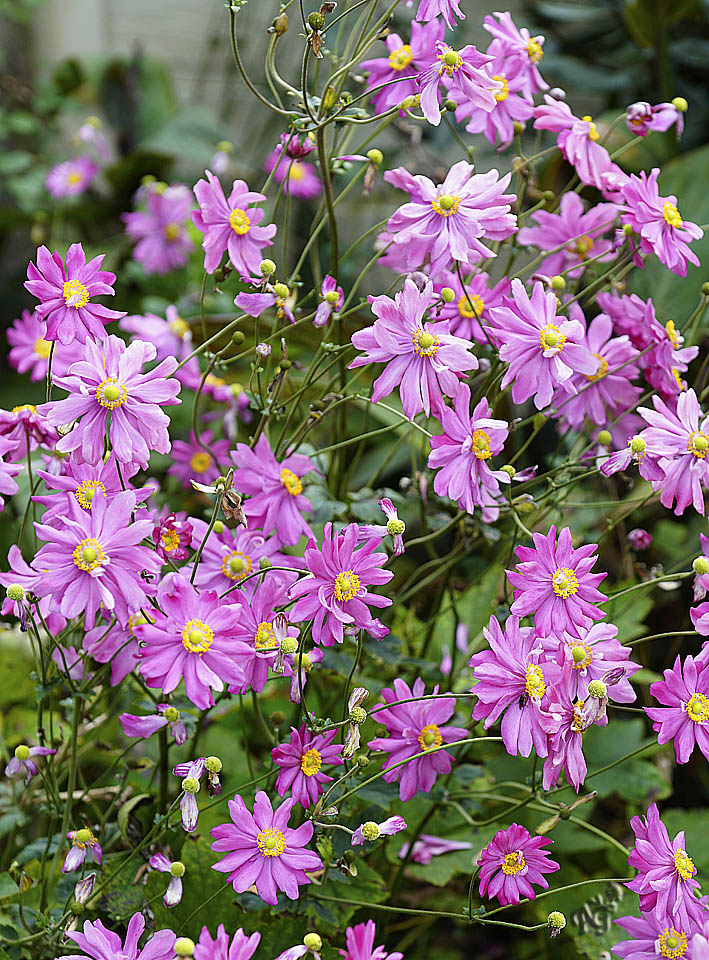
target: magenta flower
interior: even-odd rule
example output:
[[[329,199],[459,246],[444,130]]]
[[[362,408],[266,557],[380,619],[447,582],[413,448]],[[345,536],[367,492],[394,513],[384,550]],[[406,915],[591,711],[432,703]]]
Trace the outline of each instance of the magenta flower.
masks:
[[[221,693],[226,683],[243,683],[244,675],[238,661],[245,645],[233,639],[238,620],[238,608],[219,601],[216,592],[204,589],[200,594],[185,577],[172,572],[161,580],[157,596],[160,609],[150,610],[155,622],[135,625],[134,632],[142,646],[139,652],[140,670],[148,686],[160,688],[166,695],[173,692],[184,677],[186,696],[201,710],[213,705],[212,689]]]
[[[586,777],[587,766],[583,751],[583,735],[590,726],[598,722],[600,726],[606,724],[605,707],[607,700],[607,686],[595,680],[598,689],[591,684],[585,700],[577,699],[574,693],[577,683],[572,660],[565,660],[560,670],[551,665],[547,673],[552,679],[549,689],[548,711],[556,719],[556,727],[550,734],[548,741],[548,750],[543,769],[543,789],[548,790],[557,784],[563,771],[567,781],[578,792]],[[600,697],[591,695],[601,693]]]
[[[403,954],[399,952],[387,953],[383,946],[374,946],[376,934],[376,926],[373,920],[368,920],[367,922],[358,924],[353,927],[347,927],[345,932],[346,950],[339,950],[340,955],[346,960],[403,960]]]
[[[676,125],[677,139],[681,137],[684,125],[684,117],[683,112],[679,110],[670,102],[664,102],[653,106],[646,102],[636,102],[626,107],[626,124],[631,133],[644,137],[650,131],[664,132]]]
[[[315,665],[322,662],[324,654],[320,649],[315,648],[302,654],[298,652],[286,658],[284,674],[291,677],[289,697],[292,703],[301,703],[300,690],[306,687],[308,674]]]
[[[159,189],[154,186],[147,191],[145,205],[147,209],[122,214],[121,218],[126,226],[126,233],[136,244],[132,257],[143,266],[146,274],[164,274],[185,264],[194,245],[187,228],[192,204],[192,193],[184,184],[173,184]]]
[[[99,608],[109,611],[123,626],[127,623],[131,610],[137,610],[146,603],[146,592],[150,592],[149,582],[159,574],[161,565],[153,551],[141,545],[141,541],[150,534],[153,524],[151,519],[132,520],[137,498],[130,490],[116,495],[109,503],[104,497],[97,498],[90,512],[83,509],[75,502],[68,500],[68,513],[61,528],[35,523],[38,538],[46,542],[33,561],[41,572],[33,589],[40,597],[51,597],[56,609],[69,620],[83,613],[86,630],[94,626]]]
[[[599,363],[583,343],[585,329],[579,320],[557,316],[557,297],[538,280],[534,285],[531,299],[520,279],[514,278],[511,285],[512,298],[505,297],[501,307],[492,307],[489,312],[493,333],[502,342],[499,357],[509,364],[501,384],[502,390],[512,383],[512,398],[515,403],[521,403],[532,397],[538,411],[548,406],[556,389],[562,387],[566,394],[573,394],[577,392],[572,380],[574,373],[590,376],[595,376]]]
[[[177,518],[175,514],[168,514],[162,518],[152,531],[152,538],[156,545],[156,551],[164,562],[186,559],[189,554],[189,548],[192,542],[193,532],[192,524],[184,520]]]
[[[227,439],[215,440],[211,431],[207,430],[201,434],[202,446],[197,443],[194,431],[190,432],[189,442],[177,440],[173,441],[171,453],[172,461],[168,469],[168,474],[177,477],[184,488],[191,489],[190,479],[195,479],[206,485],[212,484],[220,474],[218,463],[227,463],[230,445]]]
[[[369,821],[360,825],[354,832],[352,836],[351,845],[354,846],[363,845],[366,841],[373,842],[381,836],[388,836],[393,835],[406,829],[407,827],[406,821],[400,816],[393,816],[380,823]]]
[[[384,513],[387,520],[387,524],[369,524],[359,525],[359,543],[363,543],[372,537],[381,538],[391,535],[394,556],[399,556],[405,552],[405,547],[403,537],[406,527],[404,522],[399,518],[397,509],[389,498],[383,498],[377,501],[380,508]]]
[[[489,325],[489,311],[491,307],[502,306],[504,296],[509,294],[510,282],[506,277],[501,280],[490,289],[489,285],[490,279],[487,273],[474,273],[467,279],[464,288],[455,272],[444,271],[434,285],[438,293],[445,285],[454,291],[454,298],[450,304],[443,303],[438,314],[441,320],[448,320],[450,332],[457,336],[483,344],[488,344],[493,341],[494,335]]]
[[[590,572],[597,560],[597,544],[589,544],[578,549],[573,548],[571,533],[567,526],[559,532],[558,544],[556,526],[552,524],[546,536],[536,532],[533,535],[534,548],[518,546],[516,552],[520,560],[515,571],[507,571],[507,577],[515,588],[515,598],[510,611],[520,617],[533,614],[536,633],[542,637],[553,636],[563,640],[565,632],[576,638],[582,637],[581,631],[587,631],[594,621],[603,619],[606,615],[594,605],[609,599],[596,589],[607,573],[594,574]]]
[[[84,650],[99,663],[111,663],[110,685],[115,687],[138,666],[138,657],[139,645],[133,629],[139,624],[149,621],[139,608],[134,608],[129,617],[126,625],[100,623],[85,634],[82,642]]]
[[[389,33],[385,40],[388,56],[364,61],[359,65],[361,70],[368,74],[368,90],[379,87],[371,98],[377,113],[383,113],[397,106],[405,99],[418,93],[418,87],[416,81],[417,74],[435,58],[437,42],[442,40],[445,32],[443,24],[438,19],[422,25],[413,21],[410,41],[406,44],[398,33]]]
[[[341,744],[333,744],[337,731],[333,730],[326,734],[313,736],[303,723],[299,729],[291,728],[290,742],[277,745],[271,752],[274,763],[280,768],[275,786],[278,794],[283,797],[290,788],[293,799],[306,809],[313,805],[325,791],[325,784],[334,779],[322,772],[322,764],[341,764]]]
[[[420,22],[426,22],[434,19],[435,17],[442,16],[448,28],[452,30],[456,23],[454,16],[458,16],[461,20],[465,20],[465,15],[460,11],[459,0],[419,0],[419,3],[416,15],[416,20]]]
[[[45,339],[67,345],[77,340],[82,344],[89,340],[104,341],[104,324],[125,316],[124,312],[114,311],[92,301],[93,296],[114,295],[113,284],[116,278],[115,274],[100,269],[105,255],[98,256],[87,263],[81,243],[69,246],[65,264],[58,252],[51,254],[45,245],[37,249],[37,266],[30,261],[27,271],[26,289],[40,301],[34,312],[47,323]]]
[[[688,938],[697,927],[684,928],[673,918],[661,918],[649,911],[640,917],[630,916],[619,917],[614,922],[623,928],[632,937],[614,945],[611,949],[614,954],[624,960],[657,960],[658,956],[669,958],[683,958],[683,960],[703,960],[702,956],[694,951],[694,943],[688,944]]]
[[[442,40],[438,40],[435,45],[437,51],[435,60],[424,68],[416,80],[421,92],[421,110],[428,122],[435,126],[439,125],[441,117],[439,102],[439,91],[442,84],[450,88],[450,94],[458,102],[465,101],[480,109],[490,111],[496,106],[495,93],[503,89],[502,83],[491,79],[483,68],[492,58],[480,53],[474,45],[467,45],[458,52]]]
[[[610,240],[601,237],[615,225],[618,209],[613,203],[599,203],[585,212],[583,202],[577,193],[569,192],[562,195],[559,213],[537,211],[531,215],[538,225],[521,229],[516,237],[519,244],[534,246],[543,251],[563,247],[545,258],[537,268],[540,273],[552,276],[566,272],[570,278],[578,278],[583,273],[586,259],[599,257],[602,263],[615,257]]]
[[[572,669],[570,688],[570,698],[584,700],[587,696],[589,683],[593,680],[604,680],[611,671],[620,671],[620,677],[617,682],[608,684],[608,697],[619,703],[635,702],[636,694],[629,680],[642,666],[630,660],[632,648],[621,644],[617,637],[618,628],[610,623],[596,623],[580,638],[565,635],[562,642],[554,637],[541,638],[541,644],[546,659],[550,661],[545,668],[550,684],[554,685],[562,670],[561,664],[570,664]]]
[[[411,857],[412,861],[426,866],[434,857],[450,852],[472,849],[474,844],[466,841],[454,841],[432,835],[422,833],[414,843]],[[409,843],[404,843],[399,851],[398,856],[402,860],[407,857],[409,849]]]
[[[125,713],[121,714],[119,718],[123,732],[128,738],[148,739],[161,729],[167,727],[176,744],[180,745],[187,740],[187,732],[185,726],[179,719],[179,711],[174,707],[166,703],[157,704],[157,714],[138,716]]]
[[[499,179],[497,169],[483,174],[473,174],[473,165],[462,160],[451,167],[443,183],[437,186],[428,178],[420,175],[412,178],[413,184],[404,187],[403,175],[410,176],[402,167],[398,170],[400,184],[411,193],[411,200],[398,209],[388,221],[387,230],[394,245],[406,247],[406,256],[413,265],[421,266],[430,255],[430,275],[434,276],[451,265],[451,260],[469,264],[496,255],[483,241],[502,241],[516,232],[516,216],[509,212],[516,196],[503,193],[510,181],[510,173]]]
[[[26,592],[36,594],[36,586],[41,574],[30,565],[26,563],[17,545],[13,543],[8,550],[7,561],[10,568],[9,572],[0,572],[0,584],[7,588],[13,585],[18,585]],[[56,636],[66,627],[66,619],[58,613],[55,604],[50,595],[39,598],[39,610],[52,635]],[[5,594],[0,611],[3,616],[14,615],[26,622],[28,607],[26,596],[17,603]]]
[[[156,358],[159,362],[170,356],[181,362],[192,352],[192,338],[190,325],[181,317],[175,305],[168,305],[165,319],[152,314],[125,316],[119,323],[120,328],[132,334],[131,339],[140,339],[149,341],[156,349]],[[174,374],[180,378],[184,368]],[[195,363],[199,366],[195,357]]]
[[[543,57],[543,46],[545,38],[541,36],[532,37],[527,28],[517,28],[509,12],[497,12],[485,17],[483,23],[484,27],[494,38],[487,52],[496,56],[502,55],[511,62],[516,59],[527,76],[527,94],[530,100],[533,94],[548,88],[548,84],[542,78],[537,65]]]
[[[227,873],[227,882],[231,883],[238,894],[255,885],[259,896],[267,903],[275,906],[277,902],[277,890],[282,890],[291,901],[299,898],[298,886],[311,883],[306,871],[322,870],[321,858],[305,847],[313,835],[313,824],[308,820],[296,829],[289,828],[288,823],[296,799],[286,800],[274,811],[267,794],[260,790],[255,798],[253,815],[248,811],[242,798],[238,794],[228,804],[233,824],[223,824],[212,829],[211,834],[215,839],[211,847],[215,852],[228,854],[212,868]]]
[[[250,689],[258,693],[263,689],[268,679],[269,669],[277,655],[275,648],[279,646],[274,627],[276,608],[287,605],[287,593],[283,583],[276,580],[270,572],[261,584],[256,587],[247,601],[241,602],[240,591],[234,591],[225,599],[236,605],[236,611],[238,618],[234,636],[242,645],[242,651],[239,662],[245,678],[242,684],[228,687],[230,692],[242,693]],[[296,627],[288,625],[285,630],[285,635],[297,638],[299,632]]]
[[[514,823],[510,827],[498,831],[494,837],[483,850],[478,861],[481,866],[479,892],[481,896],[496,897],[503,906],[519,903],[522,898],[535,899],[536,895],[533,884],[548,890],[549,884],[544,875],[559,870],[561,865],[550,859],[550,850],[544,849],[553,843],[550,838],[536,836],[532,837],[524,827]]]
[[[664,680],[651,684],[650,693],[663,707],[644,707],[645,711],[653,722],[653,728],[658,735],[658,744],[664,744],[673,739],[677,763],[686,763],[697,745],[707,759],[709,759],[709,666],[688,655],[682,662],[677,655],[673,668],[664,670]]]
[[[386,764],[387,768],[422,753],[434,752],[410,761],[384,773],[383,778],[387,783],[398,782],[400,799],[406,802],[419,792],[430,793],[439,774],[444,775],[451,771],[454,757],[448,751],[438,749],[441,745],[463,739],[468,735],[466,729],[446,724],[455,711],[455,698],[425,700],[386,707],[376,712],[377,722],[384,725],[389,735],[369,741],[370,750],[381,750],[389,754]],[[425,692],[425,684],[421,678],[416,678],[412,689],[400,678],[395,678],[393,688],[383,688],[381,695],[386,704],[423,696]],[[433,695],[438,693],[438,685],[433,688]]]
[[[392,604],[392,599],[368,591],[369,586],[386,584],[394,575],[393,571],[382,569],[388,555],[382,552],[375,552],[382,542],[373,538],[356,549],[359,532],[358,524],[349,524],[341,533],[335,533],[331,523],[326,523],[322,548],[318,548],[313,539],[307,544],[304,556],[306,569],[311,572],[290,588],[289,597],[297,600],[289,615],[294,622],[313,620],[312,635],[315,643],[330,646],[344,641],[344,626],[365,630],[377,639],[381,639],[390,632],[379,621],[372,618],[369,606],[386,607]]]
[[[224,925],[220,923],[217,929],[216,938],[212,938],[206,925],[202,928],[199,940],[195,947],[194,954],[194,960],[250,960],[260,941],[261,935],[258,931],[248,936],[240,929],[236,930],[230,943]]]
[[[23,309],[21,318],[15,320],[6,333],[10,348],[8,359],[11,366],[21,374],[30,373],[30,379],[34,382],[46,379],[48,370],[52,342],[44,338],[48,328],[35,312]],[[54,377],[65,375],[70,358],[70,351],[55,342],[52,357],[52,372]]]
[[[285,556],[279,552],[279,541],[272,536],[268,541],[261,533],[239,527],[233,530],[225,526],[220,533],[212,531],[206,541],[198,567],[195,582],[200,589],[216,590],[220,595],[259,570],[262,557],[269,560],[272,566],[296,567],[301,565],[300,558]],[[197,551],[205,536],[208,525],[203,519],[192,518],[193,533],[192,546]],[[297,574],[280,571],[268,572],[268,579],[284,589],[297,579]],[[226,599],[231,601],[243,596],[251,597],[257,589],[258,580],[254,577],[237,592],[233,590]]]
[[[161,872],[170,874],[170,880],[163,898],[164,905],[168,908],[176,906],[181,902],[183,890],[183,883],[182,878],[185,872],[184,864],[180,861],[171,862],[164,854],[159,852],[149,857],[149,865],[155,870]]]
[[[288,319],[290,323],[295,323],[295,317],[291,308],[295,302],[295,296],[284,283],[271,284],[262,276],[257,278],[251,277],[242,277],[242,281],[260,289],[260,292],[252,293],[242,292],[236,295],[234,302],[236,306],[249,316],[258,317],[266,310],[274,309],[278,320]],[[270,355],[270,344],[258,345],[269,352],[264,355]]]
[[[657,805],[653,803],[648,809],[646,818],[636,816],[631,819],[630,825],[635,835],[636,843],[628,858],[629,865],[639,871],[637,876],[625,885],[640,896],[640,909],[647,914],[653,911],[658,919],[683,930],[702,925],[704,918],[704,912],[700,901],[694,893],[699,890],[699,884],[695,877],[697,870],[684,847],[684,831],[680,831],[671,843],[665,826],[660,819]]]
[[[637,551],[641,550],[645,550],[649,548],[652,542],[652,536],[649,532],[642,528],[634,528],[628,532],[627,539],[632,549]]]
[[[469,117],[465,130],[472,134],[482,133],[494,145],[499,142],[499,150],[508,145],[513,139],[515,122],[523,123],[533,115],[533,105],[527,97],[528,75],[521,61],[515,58],[509,58],[504,54],[499,54],[483,68],[490,78],[492,84],[502,84],[502,88],[493,90],[495,105],[492,110],[481,109],[465,99],[459,104],[456,113],[456,120],[460,122]],[[450,95],[455,100],[456,92],[451,86]]]
[[[504,625],[504,633],[496,618],[491,616],[488,627],[483,629],[483,636],[491,648],[474,654],[470,661],[476,683],[472,689],[477,698],[472,715],[476,721],[483,720],[486,731],[502,716],[501,734],[507,753],[529,757],[533,746],[539,757],[547,756],[547,734],[556,727],[546,708],[547,678],[542,646],[531,627],[521,627],[517,617],[511,616]]]
[[[604,476],[610,476],[618,472],[627,470],[632,463],[636,464],[641,477],[649,482],[663,481],[665,473],[659,463],[659,454],[648,447],[644,438],[639,434],[629,439],[625,448],[612,454],[601,465],[600,469]]]
[[[87,827],[70,831],[65,835],[71,841],[71,845],[65,857],[62,868],[62,873],[70,872],[79,868],[85,862],[87,855],[95,864],[100,864],[102,859],[102,849],[97,839]]]
[[[341,310],[344,303],[344,292],[342,287],[338,285],[333,277],[326,275],[321,285],[321,293],[322,301],[318,306],[313,323],[315,327],[324,326],[328,322],[333,312]]]
[[[5,768],[5,775],[10,778],[25,777],[25,784],[29,783],[30,779],[38,773],[38,769],[36,764],[32,758],[36,756],[46,756],[55,754],[56,750],[46,747],[37,746],[29,747],[24,744],[20,744],[15,748],[13,756]]]
[[[67,511],[67,503],[73,499],[86,511],[91,512],[95,500],[102,498],[110,501],[125,489],[130,490],[135,496],[137,504],[144,504],[156,489],[152,486],[134,488],[129,480],[140,470],[137,464],[123,464],[120,477],[115,456],[112,452],[106,459],[101,458],[94,464],[77,461],[73,454],[61,461],[61,473],[53,474],[43,470],[37,470],[50,492],[46,495],[34,497],[36,502],[48,507],[42,518],[45,524],[63,524]]]
[[[56,380],[57,384],[70,392],[70,396],[65,399],[44,404],[39,409],[52,425],[59,426],[77,421],[71,431],[62,437],[56,448],[63,453],[74,453],[79,462],[96,463],[103,455],[109,413],[111,421],[108,437],[116,459],[122,463],[133,462],[146,466],[152,450],[165,454],[171,450],[168,428],[170,419],[161,407],[181,403],[177,398],[181,385],[176,378],[167,379],[177,366],[175,358],[167,358],[148,373],[141,373],[142,366],[156,357],[155,346],[145,341],[135,340],[127,346],[119,337],[111,335],[100,346],[89,339],[84,346],[84,358],[71,365],[67,376]]]
[[[575,169],[578,176],[582,183],[594,186],[603,193],[605,185],[604,176],[614,172],[617,167],[611,160],[607,150],[599,143],[600,135],[591,117],[587,116],[580,118],[573,115],[568,105],[562,101],[545,94],[545,103],[534,108],[534,129],[549,130],[557,134],[557,143],[564,157]]]
[[[682,219],[677,208],[677,198],[673,195],[661,198],[657,185],[659,168],[653,168],[649,176],[642,170],[639,176],[632,174],[628,183],[621,189],[625,203],[621,210],[621,222],[631,226],[640,237],[640,250],[645,253],[654,253],[667,268],[681,276],[687,276],[687,261],[698,267],[699,261],[688,245],[691,241],[703,237],[703,230],[694,223]]]
[[[83,953],[73,956],[73,960],[104,960],[117,957],[127,960],[173,960],[176,936],[171,930],[163,929],[150,936],[141,950],[137,944],[145,928],[145,919],[141,913],[136,913],[130,918],[124,943],[116,933],[107,929],[99,919],[95,922],[85,921],[82,933],[70,932],[66,935],[76,942]]]
[[[52,197],[58,199],[80,195],[87,190],[100,170],[89,155],[81,155],[51,167],[45,179],[45,187]]]
[[[503,471],[493,471],[486,461],[501,452],[508,434],[508,426],[506,421],[490,418],[491,410],[487,399],[483,396],[470,416],[470,390],[466,384],[461,384],[455,399],[454,408],[444,407],[439,411],[443,434],[431,437],[430,443],[432,451],[428,459],[429,468],[438,470],[434,478],[434,490],[440,496],[447,496],[456,501],[463,509],[472,514],[476,505],[481,505],[499,492],[499,483],[510,483],[510,476]],[[488,491],[487,498],[482,495],[482,487]]]
[[[202,246],[205,251],[204,269],[208,273],[214,273],[221,261],[223,254],[227,252],[233,267],[244,276],[258,273],[264,247],[271,246],[276,230],[276,225],[260,226],[265,211],[251,205],[265,201],[266,197],[260,193],[251,191],[243,180],[234,181],[228,200],[218,179],[208,169],[205,173],[208,180],[200,180],[193,189],[199,205],[199,211],[192,211],[192,219],[195,225],[204,235]]]
[[[308,499],[302,494],[303,488],[302,477],[317,469],[309,457],[299,454],[291,454],[279,462],[272,451],[266,436],[263,432],[252,450],[247,444],[239,443],[231,457],[236,468],[233,479],[235,487],[249,498],[243,502],[243,510],[251,525],[267,535],[274,531],[279,541],[284,544],[295,544],[303,534],[312,539],[313,533],[303,516],[303,512],[310,512],[312,508]]]
[[[9,438],[0,437],[0,511],[3,511],[5,503],[4,496],[12,496],[17,493],[19,488],[14,478],[24,469],[22,465],[4,461],[5,455],[12,452],[15,445]]]
[[[0,440],[9,441],[4,446],[3,457],[15,462],[24,460],[27,456],[28,448],[31,452],[41,445],[52,449],[56,446],[58,437],[57,432],[45,415],[45,411],[39,411],[37,407],[31,404],[23,404],[8,410],[0,410]]]
[[[318,196],[322,193],[322,184],[314,165],[297,158],[289,158],[287,153],[283,153],[282,145],[268,154],[263,167],[268,172],[274,171],[274,180],[281,185],[284,193],[297,198],[306,200]]]
[[[455,397],[460,385],[458,374],[478,367],[477,358],[469,352],[473,343],[450,335],[447,321],[432,322],[424,320],[424,315],[437,298],[431,281],[422,292],[411,279],[406,279],[403,291],[396,294],[394,300],[386,296],[370,297],[371,308],[377,319],[374,324],[351,335],[355,348],[366,352],[350,363],[350,369],[375,362],[387,364],[386,369],[374,383],[372,399],[375,403],[399,386],[404,414],[411,420],[422,410],[428,415],[439,412],[444,404],[443,395]]]

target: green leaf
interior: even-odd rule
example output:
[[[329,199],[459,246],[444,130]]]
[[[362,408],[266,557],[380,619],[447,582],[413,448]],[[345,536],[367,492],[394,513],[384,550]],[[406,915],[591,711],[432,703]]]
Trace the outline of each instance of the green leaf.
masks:
[[[705,809],[676,809],[663,810],[662,819],[666,826],[671,840],[680,831],[685,830],[685,849],[693,861],[700,877],[706,876],[709,871],[709,832],[707,828],[707,814]]]

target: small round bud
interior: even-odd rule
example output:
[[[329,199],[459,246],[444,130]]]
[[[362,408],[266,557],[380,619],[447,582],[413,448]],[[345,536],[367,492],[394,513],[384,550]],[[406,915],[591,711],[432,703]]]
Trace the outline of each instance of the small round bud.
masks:
[[[28,759],[30,754],[30,750],[28,746],[21,744],[15,748],[14,754],[17,759],[22,762]]]
[[[278,711],[273,711],[270,715],[270,721],[274,727],[279,727],[284,723],[286,719],[285,715],[282,711],[276,710]]]
[[[213,526],[213,532],[218,535],[223,534],[225,527],[223,521],[217,519]]]
[[[547,921],[548,925],[555,930],[562,930],[566,925],[566,919],[563,913],[558,911],[554,911],[548,914]]]
[[[372,148],[366,154],[369,161],[377,167],[381,165],[383,161],[384,157],[382,151],[377,148]]]
[[[555,199],[556,195],[552,190],[547,189],[543,191],[542,197],[546,202],[550,202]]]
[[[416,101],[416,96],[408,96],[399,105],[402,110],[409,110],[415,105]]]
[[[343,853],[342,859],[347,863],[351,864],[355,860],[355,855],[354,850],[348,849]]]
[[[318,11],[312,11],[308,16],[308,23],[311,28],[316,31],[321,30],[325,24],[325,18],[323,14]]]
[[[183,779],[181,786],[183,791],[190,794],[196,794],[200,789],[200,784],[197,778],[189,776]]]
[[[279,366],[281,370],[289,370],[292,365],[291,361],[287,359],[281,359]]]
[[[176,861],[171,864],[170,869],[170,873],[172,877],[180,878],[184,876],[186,868],[184,864],[180,861]]]
[[[368,756],[364,754],[358,754],[355,759],[355,761],[359,767],[364,769],[369,766],[370,760]]]
[[[627,236],[630,236],[634,232],[631,224],[625,224],[622,229],[623,229],[623,233]]]
[[[284,299],[288,297],[290,293],[288,286],[284,283],[280,282],[274,285],[274,292],[277,297]]]
[[[709,574],[709,558],[703,556],[699,556],[693,562],[693,569],[696,575],[704,575]]]
[[[501,470],[507,474],[511,478],[515,477],[516,469],[512,464],[506,464],[501,467]]]
[[[22,586],[15,583],[7,587],[7,597],[11,600],[17,602],[22,601],[25,596],[25,592]]]
[[[671,101],[673,106],[680,112],[686,112],[688,108],[688,104],[687,100],[683,97],[676,97]]]
[[[361,828],[362,835],[366,840],[373,841],[377,839],[380,835],[380,830],[378,824],[372,821],[368,821],[363,824]]]
[[[218,774],[222,769],[223,765],[221,759],[216,756],[210,756],[205,759],[205,768],[209,773]]]
[[[236,330],[232,335],[232,342],[238,346],[244,343],[246,338],[244,332],[240,330]]]
[[[261,557],[259,561],[259,569],[264,570],[271,568],[273,565],[272,561],[266,557]]]
[[[443,105],[446,111],[451,112],[455,112],[458,106],[457,102],[449,98],[445,100]]]
[[[363,724],[367,717],[367,711],[363,708],[359,706],[354,706],[349,713],[349,721],[354,724],[358,725]]]
[[[588,689],[588,695],[596,699],[601,699],[607,696],[607,685],[600,679],[594,679],[589,682]]]
[[[451,303],[455,298],[455,292],[452,288],[448,287],[443,287],[440,292],[441,299],[446,303]]]
[[[191,957],[194,955],[195,945],[194,941],[186,937],[181,937],[176,940],[173,948],[176,956],[179,957]]]
[[[551,276],[550,282],[552,289],[561,291],[565,289],[566,285],[566,281],[564,277],[559,275]]]
[[[276,265],[274,261],[268,258],[261,261],[259,269],[263,276],[269,276],[276,272]]]
[[[168,723],[173,723],[179,719],[179,711],[174,707],[171,706],[166,708],[164,712],[164,716]]]
[[[87,828],[83,828],[77,831],[76,831],[74,839],[79,843],[88,843],[91,839],[91,833]]]
[[[388,533],[392,536],[403,535],[406,528],[405,522],[397,518],[392,518],[387,522],[386,527]]]
[[[564,821],[568,821],[571,816],[571,810],[563,805],[558,812],[559,819]]]
[[[286,12],[284,11],[273,21],[273,32],[279,37],[287,32],[289,25],[289,20]]]
[[[286,636],[280,642],[280,650],[286,655],[294,654],[298,649],[298,641],[296,637]]]
[[[303,940],[304,945],[310,950],[316,952],[322,950],[322,939],[316,932],[312,932],[307,934],[306,934]]]
[[[597,439],[598,443],[603,446],[609,446],[612,441],[612,436],[609,430],[601,430],[598,434]]]
[[[518,513],[524,515],[529,515],[535,512],[537,508],[533,500],[528,500],[520,500],[515,503],[515,506]]]
[[[525,124],[519,121],[513,121],[513,130],[515,135],[519,136],[524,132],[525,128]]]
[[[69,907],[73,915],[78,916],[82,915],[85,911],[85,905],[77,900],[72,900]]]

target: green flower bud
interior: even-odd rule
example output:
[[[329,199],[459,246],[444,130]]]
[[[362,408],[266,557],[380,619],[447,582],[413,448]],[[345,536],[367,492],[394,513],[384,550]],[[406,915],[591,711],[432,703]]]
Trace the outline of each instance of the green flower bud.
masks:
[[[85,911],[85,905],[78,901],[74,900],[70,902],[69,908],[74,915],[78,916],[82,915]]]
[[[560,930],[566,926],[566,919],[563,913],[558,911],[554,911],[548,914],[547,921],[548,925],[553,929]]]
[[[274,727],[280,727],[284,723],[286,719],[285,714],[281,711],[273,711],[270,715],[270,721]]]
[[[709,573],[709,558],[703,556],[699,556],[693,562],[693,569],[696,575],[705,575]]]
[[[709,298],[709,282],[706,282],[701,285],[701,292],[704,296],[708,296]]]
[[[367,153],[367,157],[372,164],[377,167],[381,165],[383,161],[384,157],[382,151],[376,148],[372,148]]]
[[[195,947],[194,941],[186,937],[180,937],[175,941],[174,950],[176,957],[192,957],[194,953]]]
[[[676,97],[671,101],[673,106],[680,112],[686,112],[688,108],[688,104],[687,100],[683,97]]]
[[[566,285],[566,281],[563,276],[557,275],[551,277],[550,283],[553,289],[561,291],[565,289]]]
[[[236,330],[232,335],[232,342],[238,346],[244,343],[246,338],[244,332],[240,330]]]
[[[360,754],[356,756],[355,761],[359,767],[363,769],[369,766],[370,760],[368,756],[364,754]]]
[[[524,132],[525,128],[525,124],[519,121],[513,121],[513,130],[515,135],[520,136]]]
[[[448,287],[443,287],[440,292],[441,299],[446,303],[451,303],[455,298],[455,292],[452,288]]]
[[[378,824],[372,821],[368,821],[363,824],[361,828],[362,835],[366,840],[373,841],[377,839],[380,835],[380,830]]]
[[[25,596],[25,591],[21,585],[14,583],[7,587],[6,593],[8,598],[13,601],[18,602],[23,600]]]
[[[553,190],[545,190],[542,195],[543,199],[547,202],[551,202],[555,199],[556,195]]]
[[[180,861],[176,861],[171,864],[170,871],[171,876],[179,878],[183,877],[186,869],[184,864]]]
[[[455,112],[457,109],[457,102],[450,98],[445,100],[443,105],[446,111],[451,112]]]
[[[325,18],[323,14],[318,11],[312,11],[308,16],[308,23],[311,28],[316,31],[321,30],[325,24]]]
[[[222,534],[225,528],[223,521],[217,519],[213,526],[213,532],[218,535]]]
[[[261,261],[260,266],[260,271],[263,276],[269,276],[273,274],[276,270],[276,265],[274,261],[268,258]]]
[[[312,932],[307,934],[306,934],[303,940],[304,945],[310,950],[316,952],[322,950],[322,939],[316,932]]]
[[[208,756],[205,761],[205,769],[209,772],[215,774],[221,772],[223,764],[219,757],[215,756]]]
[[[612,441],[612,437],[611,433],[607,430],[601,430],[597,436],[598,443],[603,446],[609,446]]]

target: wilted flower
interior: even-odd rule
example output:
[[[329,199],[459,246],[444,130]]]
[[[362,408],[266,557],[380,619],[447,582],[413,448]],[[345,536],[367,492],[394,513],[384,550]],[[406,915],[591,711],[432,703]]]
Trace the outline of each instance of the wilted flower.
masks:
[[[163,853],[157,853],[150,857],[149,862],[150,866],[154,869],[161,872],[169,873],[171,878],[163,898],[164,905],[169,908],[175,906],[181,902],[183,890],[183,883],[182,878],[185,873],[185,865],[180,861],[171,862]]]
[[[180,802],[180,809],[183,829],[187,832],[192,832],[197,828],[199,809],[196,796],[201,787],[201,779],[205,771],[205,758],[198,758],[193,761],[178,763],[173,769],[173,774],[182,777],[182,796]]]
[[[30,779],[38,773],[38,769],[32,758],[36,756],[44,756],[56,754],[56,750],[51,748],[38,746],[30,747],[24,744],[20,744],[15,748],[13,756],[5,768],[5,775],[12,778],[25,776],[25,784],[29,783]]]
[[[179,711],[174,707],[166,703],[159,703],[157,707],[157,714],[138,716],[126,713],[121,714],[119,718],[123,732],[127,737],[148,738],[161,729],[167,726],[176,744],[183,744],[187,738],[187,734],[185,726],[180,719]]]
[[[393,816],[380,823],[372,821],[368,821],[360,825],[353,833],[351,842],[352,846],[362,845],[366,841],[373,842],[381,836],[387,836],[392,835],[406,829],[407,825],[405,820],[400,816]]]

